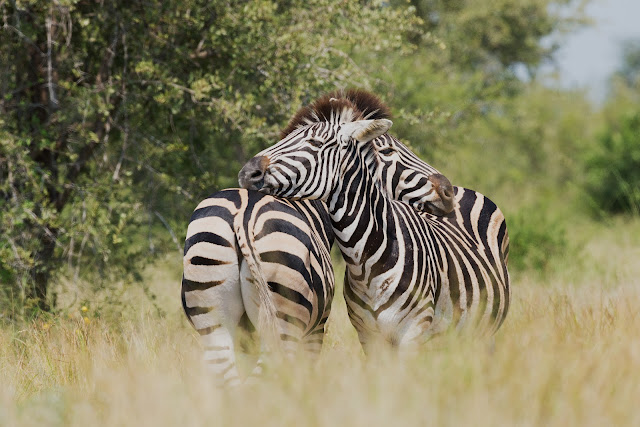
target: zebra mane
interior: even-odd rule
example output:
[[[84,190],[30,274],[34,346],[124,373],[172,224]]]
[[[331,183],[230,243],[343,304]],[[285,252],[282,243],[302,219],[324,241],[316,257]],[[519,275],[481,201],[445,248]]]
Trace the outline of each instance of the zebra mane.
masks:
[[[367,91],[356,89],[350,89],[348,90],[338,90],[324,95],[317,99],[307,106],[301,108],[290,121],[288,125],[281,133],[282,138],[301,127],[320,122],[345,123],[365,119],[375,119],[390,118],[391,114],[389,108],[375,95]]]

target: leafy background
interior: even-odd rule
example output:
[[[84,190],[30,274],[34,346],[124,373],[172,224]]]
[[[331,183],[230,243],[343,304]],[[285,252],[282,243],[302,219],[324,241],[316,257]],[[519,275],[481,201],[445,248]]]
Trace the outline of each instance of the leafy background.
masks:
[[[280,130],[296,109],[330,89],[356,87],[372,90],[389,103],[395,115],[393,132],[456,184],[477,190],[492,198],[505,211],[512,241],[511,263],[514,270],[545,274],[580,262],[580,237],[575,224],[610,224],[614,215],[637,216],[640,204],[640,96],[638,43],[627,42],[623,66],[611,79],[610,95],[603,105],[593,106],[582,91],[551,89],[540,82],[539,69],[550,60],[558,46],[540,40],[587,25],[583,3],[550,0],[450,1],[429,0],[401,1],[174,1],[152,2],[58,0],[54,1],[0,1],[0,313],[10,321],[39,313],[65,310],[58,295],[65,294],[78,304],[89,292],[110,291],[109,304],[127,304],[114,296],[113,286],[141,288],[153,300],[153,286],[143,279],[145,268],[179,256],[190,211],[200,200],[218,189],[235,186],[237,170],[252,154],[276,141]]]

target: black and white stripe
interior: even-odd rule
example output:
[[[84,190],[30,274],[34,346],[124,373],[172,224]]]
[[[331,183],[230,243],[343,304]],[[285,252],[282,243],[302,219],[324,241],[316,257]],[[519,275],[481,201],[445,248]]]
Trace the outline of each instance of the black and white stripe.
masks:
[[[280,349],[290,356],[301,348],[312,356],[319,354],[324,336],[324,330],[334,292],[334,278],[330,257],[333,236],[323,202],[315,201],[290,202],[245,189],[230,189],[216,193],[199,204],[193,214],[188,228],[184,251],[184,271],[182,283],[182,302],[186,315],[201,337],[206,362],[220,382],[234,386],[241,382],[235,359],[238,327],[248,320],[256,329],[261,341],[261,354],[271,350]],[[268,348],[270,338],[276,340],[276,348]],[[261,358],[252,374],[260,374]]]
[[[184,272],[182,286],[182,302],[187,316],[201,336],[207,364],[222,382],[235,385],[241,382],[235,361],[236,332],[245,319],[256,326],[262,345],[275,331],[277,346],[290,356],[302,346],[311,356],[320,353],[334,289],[334,278],[330,258],[330,249],[334,238],[329,216],[323,201],[292,201],[279,199],[251,190],[228,189],[215,194],[201,202],[193,214],[188,228],[184,254]],[[382,152],[371,151],[372,158],[380,167],[380,176],[389,182],[385,186],[391,197],[397,196],[416,206],[437,210],[445,206],[429,180],[438,175],[436,170],[426,165],[420,172],[408,171],[409,165],[403,163],[407,158],[400,156],[392,161],[393,154],[388,152],[388,141],[381,139],[376,147]],[[240,173],[240,181],[261,181],[261,174],[246,174]],[[260,359],[253,375],[261,372]]]
[[[234,385],[241,382],[235,361],[236,331],[245,318],[256,327],[264,352],[270,350],[263,345],[275,332],[276,346],[290,355],[301,347],[314,356],[319,353],[324,337],[324,327],[329,313],[334,287],[333,271],[330,261],[330,247],[334,239],[330,219],[323,201],[292,201],[279,199],[253,191],[230,189],[217,193],[200,203],[192,216],[185,245],[182,301],[187,316],[201,335],[207,364],[221,381]],[[452,210],[450,200],[443,201],[441,185],[446,179],[425,163],[415,164],[415,156],[402,146],[392,147],[393,140],[380,138],[370,160],[379,165],[379,175],[385,183],[383,190],[413,206],[430,211]],[[261,159],[255,159],[251,173],[239,173],[240,182],[251,182],[256,189],[263,185]],[[253,375],[260,373],[260,359]]]
[[[508,237],[504,217],[496,205],[479,193],[459,188],[455,190],[455,209],[441,217],[417,210],[407,204],[390,198],[388,194],[400,195],[386,189],[385,171],[390,168],[376,151],[378,146],[374,141],[384,136],[392,122],[384,119],[364,120],[357,118],[349,121],[342,105],[333,113],[324,115],[324,120],[308,120],[277,144],[259,154],[261,180],[260,191],[277,196],[293,198],[319,198],[327,203],[336,240],[347,264],[345,293],[351,319],[365,348],[371,343],[381,339],[398,346],[407,347],[424,342],[431,337],[452,328],[477,330],[494,333],[502,323],[508,310],[510,298],[509,276],[507,271]],[[429,189],[449,182],[439,178],[435,184],[426,177],[426,190],[420,203],[411,197],[417,207],[422,203],[437,202],[442,192]],[[244,173],[253,173],[256,161],[245,166]]]

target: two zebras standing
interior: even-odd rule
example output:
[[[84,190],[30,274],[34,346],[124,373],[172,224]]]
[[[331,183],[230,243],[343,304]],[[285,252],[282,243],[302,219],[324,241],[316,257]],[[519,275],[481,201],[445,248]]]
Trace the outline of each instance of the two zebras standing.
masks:
[[[290,355],[301,348],[316,356],[320,350],[335,288],[329,251],[335,239],[346,263],[344,292],[350,318],[366,353],[374,342],[385,341],[403,349],[417,346],[448,329],[471,329],[493,334],[500,326],[508,312],[510,293],[507,265],[509,241],[504,217],[496,205],[478,192],[452,186],[449,181],[386,132],[391,125],[388,109],[378,98],[366,92],[353,90],[326,95],[296,113],[279,142],[251,159],[238,174],[242,189],[224,190],[201,202],[192,216],[185,243],[182,300],[187,316],[201,336],[206,360],[222,382],[232,385],[241,382],[235,362],[236,332],[240,325],[254,325],[261,339],[261,355],[278,348]],[[252,374],[260,374],[262,356]]]

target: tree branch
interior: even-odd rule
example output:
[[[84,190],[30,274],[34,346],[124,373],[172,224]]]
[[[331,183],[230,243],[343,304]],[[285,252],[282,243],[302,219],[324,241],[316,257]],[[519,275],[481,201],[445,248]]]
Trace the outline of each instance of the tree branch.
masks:
[[[47,75],[49,95],[49,109],[55,110],[58,108],[59,104],[55,91],[55,86],[53,82],[52,50],[52,22],[53,10],[54,9],[50,8],[49,13],[46,19],[47,39]]]
[[[158,211],[154,211],[154,213],[160,220],[167,229],[173,241],[176,245],[178,251],[182,256],[182,249],[174,232],[168,223],[164,218]]]

